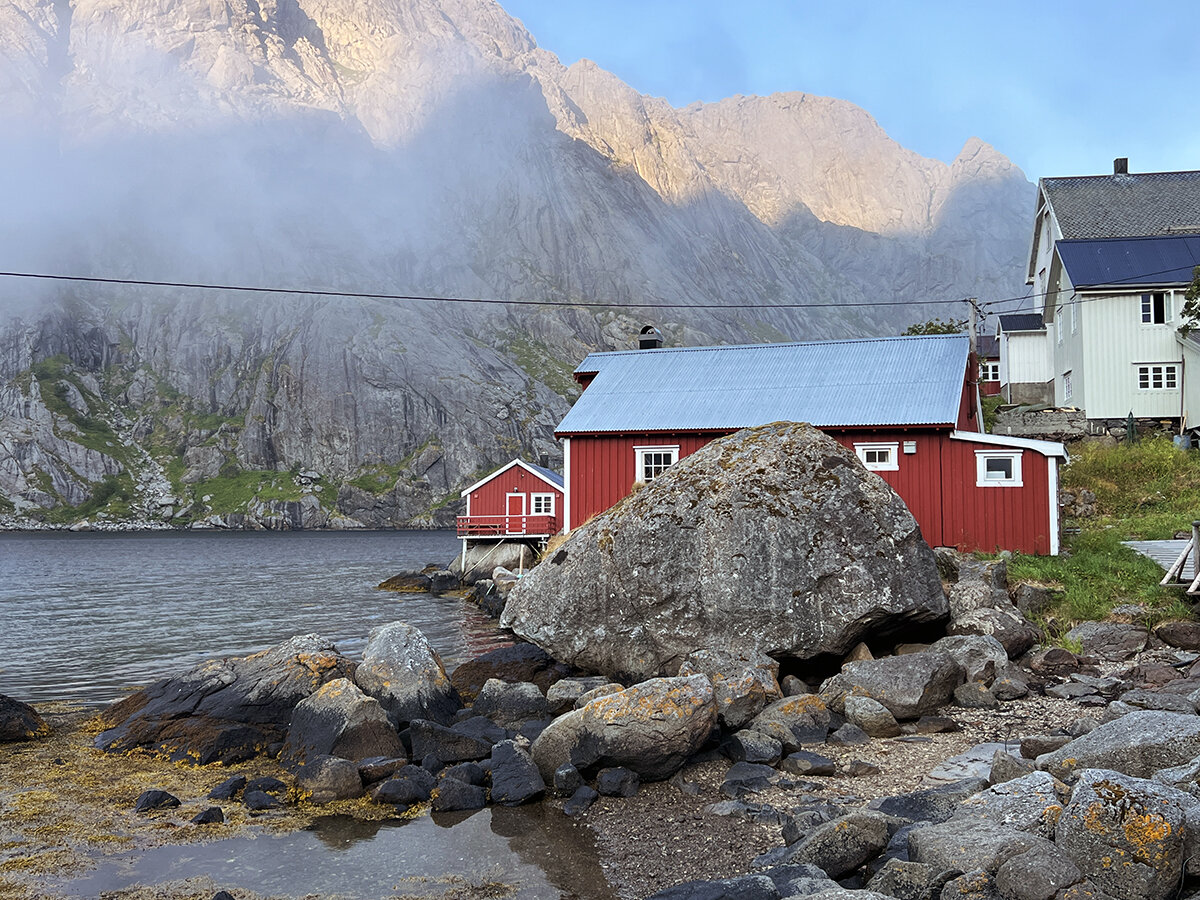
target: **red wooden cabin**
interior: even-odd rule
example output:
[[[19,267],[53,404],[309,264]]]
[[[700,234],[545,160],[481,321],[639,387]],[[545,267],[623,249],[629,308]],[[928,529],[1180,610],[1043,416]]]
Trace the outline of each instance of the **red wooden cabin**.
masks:
[[[865,467],[878,473],[905,500],[929,544],[953,546],[965,551],[1006,549],[1037,554],[1058,553],[1057,462],[1067,456],[1062,444],[981,434],[975,364],[966,335],[939,335],[845,341],[696,348],[649,349],[589,355],[574,373],[586,389],[555,432],[564,443],[565,524],[568,531],[625,497],[635,482],[651,480],[668,466],[717,438],[742,428],[778,421],[810,422],[856,453]]]
[[[541,466],[515,459],[463,491],[461,496],[466,499],[466,514],[456,518],[459,538],[479,538],[484,539],[513,538],[517,539],[546,538],[563,530],[564,483],[561,475]]]

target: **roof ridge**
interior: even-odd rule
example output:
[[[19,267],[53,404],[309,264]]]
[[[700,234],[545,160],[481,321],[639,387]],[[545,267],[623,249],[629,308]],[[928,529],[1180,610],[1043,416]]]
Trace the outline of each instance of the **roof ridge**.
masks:
[[[772,342],[749,344],[728,344],[640,349],[630,349],[607,351],[591,351],[588,356],[599,355],[650,354],[660,354],[670,352],[680,352],[732,350],[810,346],[825,346],[841,344],[859,344],[885,342],[908,341],[919,339],[965,339],[969,337],[965,332],[954,334],[898,335],[860,338],[846,338],[806,341]]]

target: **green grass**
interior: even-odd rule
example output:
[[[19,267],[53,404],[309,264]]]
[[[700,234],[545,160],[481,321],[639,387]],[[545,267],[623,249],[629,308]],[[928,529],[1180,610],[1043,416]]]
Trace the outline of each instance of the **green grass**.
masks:
[[[579,396],[580,388],[573,378],[574,366],[554,357],[549,347],[542,343],[521,335],[517,335],[509,338],[504,347],[505,352],[513,359],[530,378],[545,385],[562,397],[572,400]]]
[[[1159,566],[1121,543],[1133,539],[1155,540],[1172,538],[1176,531],[1189,530],[1192,519],[1200,514],[1200,453],[1178,450],[1169,439],[1156,438],[1113,447],[1087,443],[1071,449],[1071,462],[1061,470],[1062,487],[1067,490],[1087,489],[1095,493],[1097,516],[1063,523],[1080,531],[1065,536],[1060,557],[1015,556],[1009,566],[1010,584],[1027,580],[1061,587],[1061,600],[1045,615],[1051,639],[1078,621],[1105,619],[1116,605],[1135,604],[1148,608],[1150,621],[1190,617],[1191,609],[1179,589],[1158,587],[1164,572]]]
[[[91,412],[102,405],[99,397],[89,390],[71,370],[69,358],[60,354],[38,362],[31,367],[30,373],[37,382],[42,401],[52,413],[70,422],[78,431],[60,433],[60,437],[125,462],[128,454],[105,419],[76,410],[67,400],[69,394],[68,383],[80,393]]]
[[[980,399],[982,417],[985,431],[991,433],[993,430],[999,406],[1003,404],[1003,397],[999,395],[985,396]]]
[[[131,502],[134,497],[134,488],[132,478],[127,474],[123,473],[116,476],[107,476],[101,481],[93,485],[91,498],[76,507],[61,505],[47,512],[46,521],[56,524],[65,524],[91,518],[101,513],[114,520],[128,520],[131,516]]]
[[[227,467],[222,474],[214,478],[199,482],[193,486],[193,493],[197,498],[210,497],[206,504],[214,513],[226,513],[245,512],[250,502],[255,499],[292,501],[301,499],[302,491],[294,482],[290,473],[267,470],[241,471],[233,467]]]

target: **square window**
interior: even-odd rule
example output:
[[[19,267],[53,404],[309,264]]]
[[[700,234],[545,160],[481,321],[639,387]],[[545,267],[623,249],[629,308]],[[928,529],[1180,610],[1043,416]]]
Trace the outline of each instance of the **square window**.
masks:
[[[678,460],[678,446],[653,446],[635,447],[637,480],[644,482],[649,482],[660,475]]]
[[[869,471],[895,471],[899,470],[898,461],[898,455],[899,445],[897,441],[889,443],[854,443],[854,449],[860,460]]]
[[[1141,295],[1141,321],[1146,324],[1165,324],[1167,320],[1167,305],[1165,292],[1154,292]]]
[[[549,493],[531,495],[532,507],[532,515],[554,515],[554,494]]]
[[[977,468],[977,487],[1022,487],[1022,450],[1002,450],[998,451],[988,450],[976,450]]]

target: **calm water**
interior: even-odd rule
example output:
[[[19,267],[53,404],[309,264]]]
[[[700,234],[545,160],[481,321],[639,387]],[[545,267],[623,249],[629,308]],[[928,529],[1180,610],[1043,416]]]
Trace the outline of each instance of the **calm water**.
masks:
[[[460,545],[451,532],[248,532],[113,534],[64,533],[0,534],[0,693],[27,701],[62,699],[106,702],[130,689],[215,656],[243,655],[301,633],[318,632],[351,656],[360,652],[372,627],[399,619],[422,630],[449,667],[506,642],[477,607],[463,600],[379,591],[375,585],[400,570],[450,562]]]

